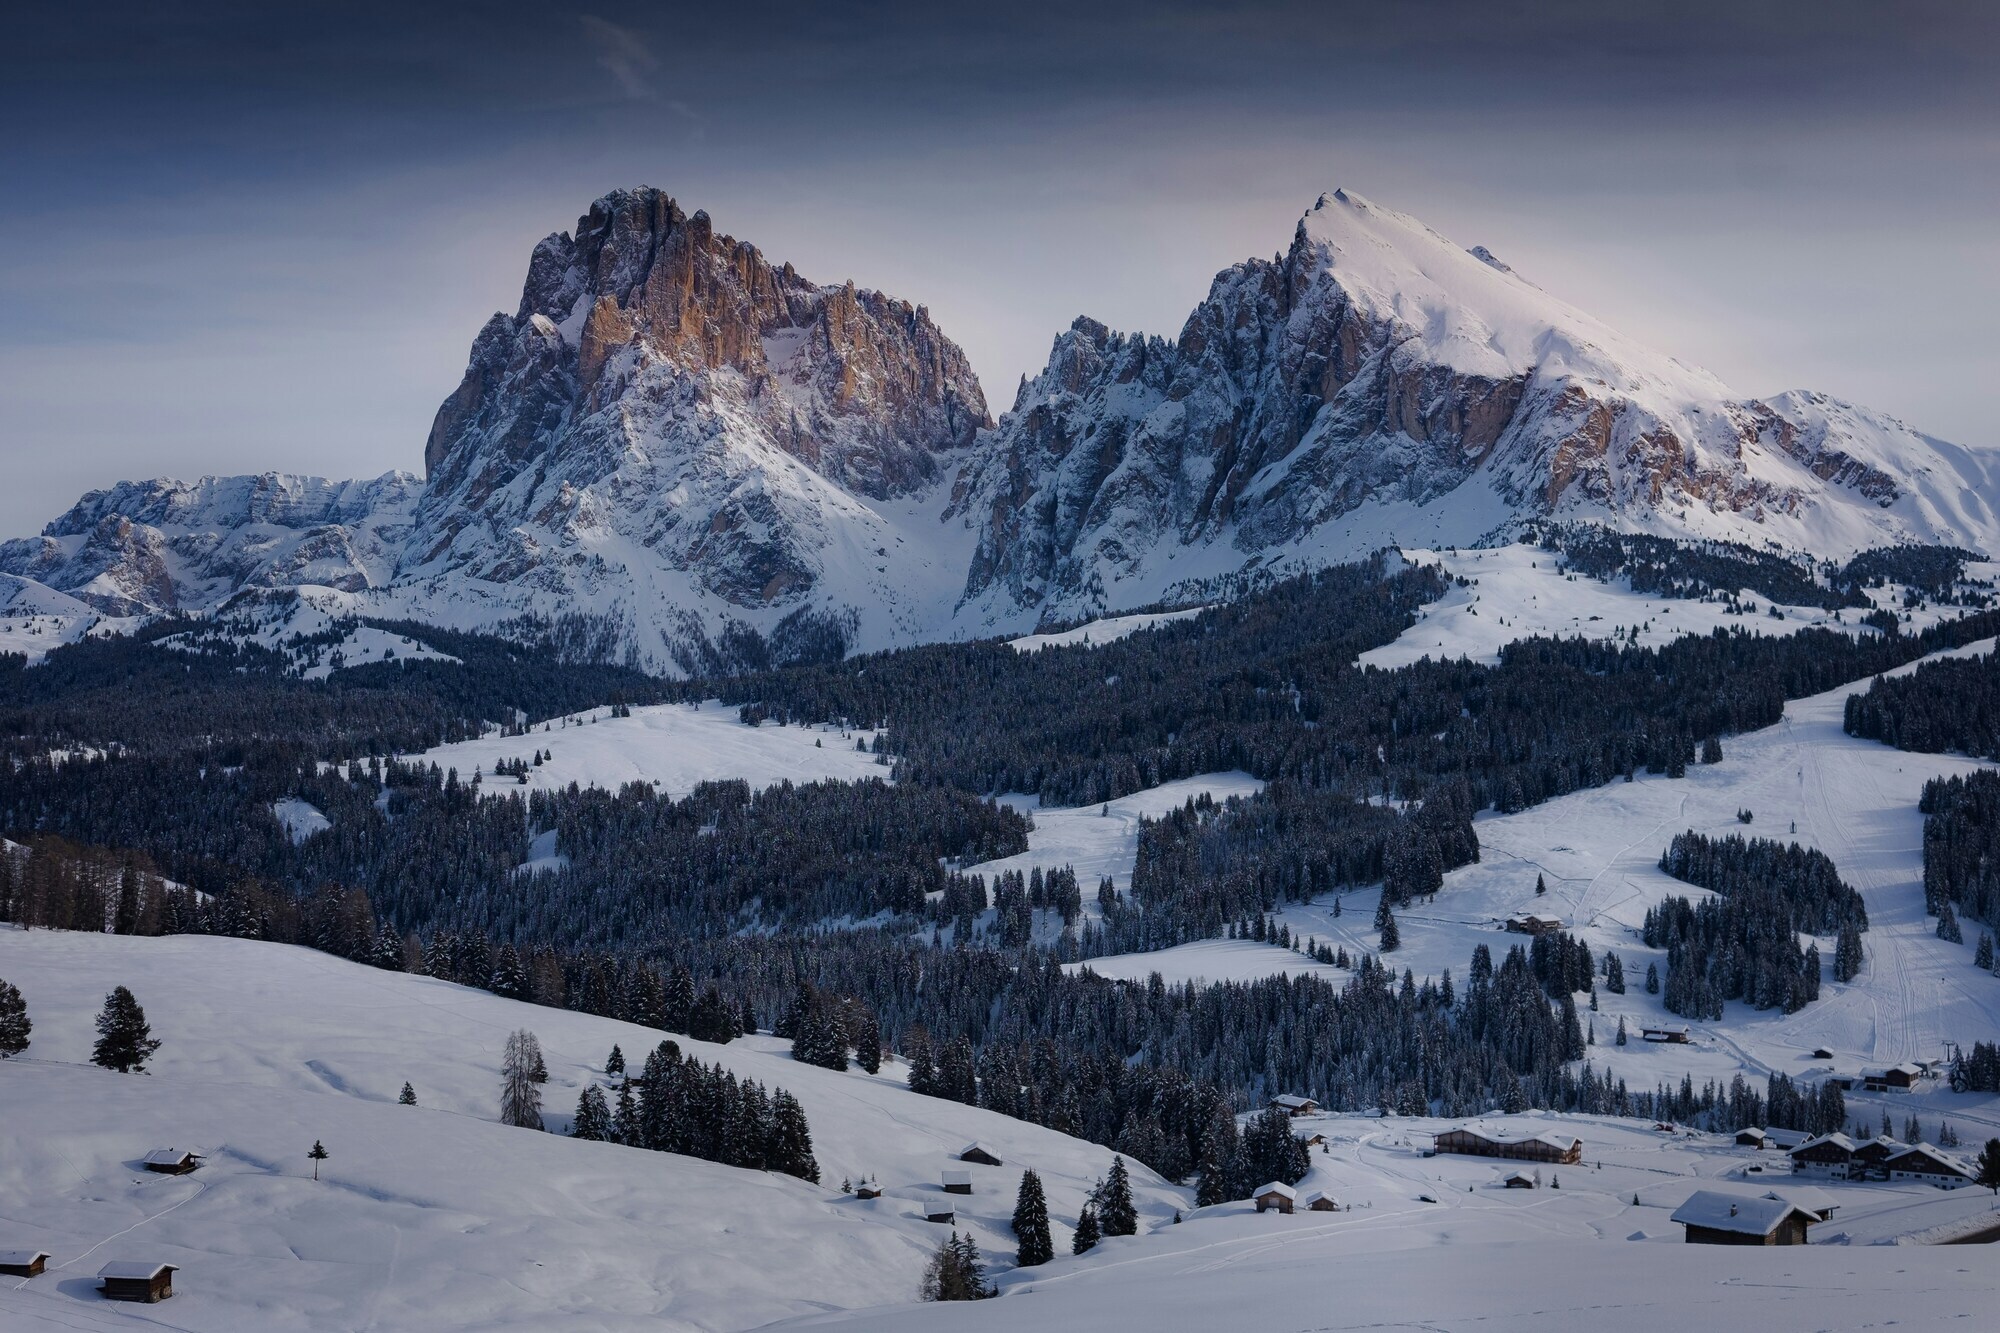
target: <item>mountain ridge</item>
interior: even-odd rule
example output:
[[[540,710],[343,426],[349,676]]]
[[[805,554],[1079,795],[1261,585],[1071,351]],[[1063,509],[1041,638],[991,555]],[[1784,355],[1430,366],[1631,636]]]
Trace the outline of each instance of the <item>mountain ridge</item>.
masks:
[[[674,674],[935,639],[1021,632],[1355,557],[1385,545],[1477,544],[1532,519],[1584,520],[1659,535],[1721,538],[1833,557],[1901,541],[2000,544],[2000,455],[1933,439],[1889,417],[1805,390],[1753,399],[1561,302],[1494,257],[1343,189],[1319,196],[1282,254],[1225,268],[1172,340],[1076,319],[996,423],[968,361],[921,306],[847,284],[819,285],[647,187],[612,192],[533,250],[516,310],[489,319],[425,443],[426,473],[340,483],[283,474],[125,483],[87,495],[39,536],[0,544],[0,570],[45,584],[113,617],[212,609],[245,592],[304,587],[332,606],[532,636],[554,621],[582,621],[624,661]]]

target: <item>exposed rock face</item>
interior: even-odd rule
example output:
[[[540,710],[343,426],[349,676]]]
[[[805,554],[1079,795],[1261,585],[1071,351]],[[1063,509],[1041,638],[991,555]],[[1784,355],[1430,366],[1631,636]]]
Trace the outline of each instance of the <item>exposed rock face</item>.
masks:
[[[1219,275],[1174,342],[1120,335],[1084,319],[1058,338],[1046,370],[1030,382],[958,482],[952,510],[981,526],[962,601],[996,622],[1015,607],[1061,618],[1144,603],[1250,566],[1353,555],[1392,540],[1473,542],[1514,518],[1563,513],[1630,527],[1831,549],[1902,540],[1968,540],[1990,519],[1922,483],[1927,475],[1985,479],[1988,462],[1961,450],[1948,464],[1909,428],[1839,405],[1846,416],[1736,398],[1714,378],[1634,343],[1536,288],[1483,248],[1465,252],[1413,220],[1337,192],[1308,212],[1281,258],[1243,262]]]
[[[666,194],[646,188],[607,195],[568,233],[537,245],[517,313],[495,316],[478,335],[464,380],[439,411],[425,451],[430,481],[402,567],[405,579],[471,578],[576,600],[636,625],[649,617],[644,604],[670,590],[712,629],[738,611],[782,610],[850,598],[838,549],[859,529],[866,547],[890,540],[871,504],[902,499],[939,481],[946,461],[988,423],[983,394],[962,352],[936,328],[925,309],[850,285],[821,287],[715,230],[704,212],[687,216]]]
[[[338,482],[274,473],[205,479],[190,484],[167,480],[128,482],[88,494],[35,538],[0,543],[0,570],[33,579],[79,598],[106,615],[123,616],[208,607],[245,588],[282,588],[314,583],[354,593],[388,583],[422,484],[408,473],[391,473],[367,482]]]

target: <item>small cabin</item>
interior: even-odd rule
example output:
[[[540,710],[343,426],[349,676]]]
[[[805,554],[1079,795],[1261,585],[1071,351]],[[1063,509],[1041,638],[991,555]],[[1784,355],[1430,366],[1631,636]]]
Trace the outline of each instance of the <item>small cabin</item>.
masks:
[[[0,1275],[29,1278],[43,1274],[49,1254],[44,1251],[20,1249],[0,1251]]]
[[[1644,1041],[1653,1043],[1676,1044],[1691,1044],[1690,1030],[1685,1027],[1669,1028],[1661,1027],[1642,1028],[1641,1034]]]
[[[1295,1117],[1316,1115],[1320,1113],[1320,1105],[1313,1098],[1289,1094],[1283,1094],[1271,1098],[1269,1105],[1273,1108],[1283,1110],[1289,1115]]]
[[[1326,1134],[1322,1132],[1314,1132],[1308,1135],[1301,1136],[1299,1140],[1308,1149],[1325,1147],[1329,1142]]]
[[[1764,1149],[1770,1146],[1768,1137],[1762,1128],[1748,1127],[1738,1131],[1735,1136],[1736,1146]]]
[[[1817,1059],[1829,1060],[1835,1058],[1833,1052],[1829,1049],[1823,1047],[1815,1049],[1812,1053],[1812,1058]]]
[[[176,1265],[138,1261],[118,1260],[105,1264],[98,1275],[104,1297],[113,1300],[155,1303],[175,1295],[171,1276],[178,1270]]]
[[[994,1152],[979,1142],[975,1141],[965,1146],[957,1155],[959,1161],[997,1167],[1004,1165],[1002,1159]]]
[[[879,1187],[871,1185],[863,1185],[856,1187],[854,1193],[855,1199],[866,1200],[877,1199],[882,1196],[882,1191]]]
[[[1928,1143],[1920,1143],[1887,1160],[1884,1167],[1889,1180],[1929,1184],[1946,1189],[1954,1189],[1975,1183],[1975,1173],[1965,1163],[1940,1151]]]
[[[163,1148],[149,1152],[143,1160],[144,1169],[152,1172],[174,1175],[186,1174],[198,1169],[202,1161],[199,1155],[191,1151],[169,1148]]]
[[[1259,1188],[1253,1195],[1256,1211],[1260,1213],[1271,1210],[1286,1214],[1293,1213],[1297,1198],[1296,1189],[1282,1182],[1273,1181]]]
[[[961,1168],[946,1168],[942,1174],[942,1188],[946,1193],[964,1195],[969,1195],[973,1192],[972,1175],[969,1170]]]
[[[1846,1134],[1834,1133],[1819,1136],[1808,1140],[1789,1152],[1795,1173],[1813,1175],[1847,1177],[1857,1147]]]
[[[1534,1189],[1538,1187],[1538,1182],[1532,1174],[1524,1171],[1517,1170],[1507,1174],[1503,1179],[1503,1186],[1508,1189]]]
[[[1807,1228],[1821,1220],[1812,1213],[1782,1198],[1747,1198],[1715,1191],[1699,1190],[1672,1214],[1671,1220],[1684,1226],[1686,1243],[1763,1246],[1807,1244]]]
[[[955,1210],[948,1208],[933,1206],[926,1212],[926,1222],[945,1225],[955,1225]]]
[[[1309,1211],[1324,1212],[1337,1212],[1341,1209],[1337,1200],[1323,1191],[1311,1191],[1301,1201],[1302,1206]]]
[[[1561,918],[1545,914],[1524,914],[1508,918],[1505,924],[1506,931],[1531,935],[1547,935],[1559,933],[1564,927]]]

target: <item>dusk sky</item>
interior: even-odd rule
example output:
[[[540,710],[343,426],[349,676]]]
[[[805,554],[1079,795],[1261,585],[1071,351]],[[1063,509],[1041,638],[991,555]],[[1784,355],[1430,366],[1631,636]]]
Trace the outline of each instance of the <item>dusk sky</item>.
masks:
[[[1499,255],[1532,281],[1754,395],[1810,386],[1883,409],[1946,439],[2000,447],[1990,404],[2000,373],[2000,8],[1986,3],[1563,2],[1184,5],[619,5],[214,4],[21,6],[0,56],[0,439],[11,482],[0,495],[0,535],[33,532],[87,489],[123,478],[279,469],[348,477],[421,466],[425,434],[486,316],[515,306],[531,246],[614,187],[648,182],[819,282],[855,281],[926,305],[971,357],[997,414],[1074,315],[1171,336],[1220,267],[1281,249],[1316,194],[1340,184]]]

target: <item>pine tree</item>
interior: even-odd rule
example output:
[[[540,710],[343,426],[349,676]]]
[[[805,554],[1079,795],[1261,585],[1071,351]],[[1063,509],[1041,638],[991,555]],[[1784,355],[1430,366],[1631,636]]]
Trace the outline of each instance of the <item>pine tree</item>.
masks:
[[[626,1060],[619,1045],[614,1044],[606,1060],[604,1068],[607,1078],[622,1079],[626,1071]]]
[[[99,1035],[92,1054],[93,1064],[120,1072],[143,1072],[146,1061],[161,1044],[159,1039],[153,1038],[143,1010],[129,989],[119,985],[107,997],[95,1024]]]
[[[1985,971],[1992,971],[1994,967],[1995,957],[1993,936],[1982,930],[1975,955],[1975,966]]]
[[[1645,990],[1647,994],[1658,994],[1660,990],[1660,982],[1656,963],[1649,962],[1646,975]]]
[[[414,1106],[418,1104],[416,1095],[412,1085],[407,1080],[402,1086],[398,1099],[398,1104],[408,1106]]]
[[[1954,944],[1962,943],[1963,939],[1961,928],[1951,901],[1947,899],[1940,903],[1936,933],[1938,938]]]
[[[1393,914],[1384,911],[1379,946],[1382,953],[1393,953],[1400,948],[1400,932]]]
[[[585,1089],[580,1095],[571,1130],[571,1137],[587,1141],[603,1141],[610,1137],[611,1121],[609,1107],[602,1088],[593,1084]]]
[[[516,1127],[542,1129],[540,1088],[533,1076],[534,1067],[540,1059],[539,1043],[532,1033],[522,1028],[509,1035],[503,1058],[503,1082],[501,1100],[501,1123]]]
[[[1100,1230],[1096,1213],[1094,1209],[1087,1205],[1081,1211],[1074,1234],[1072,1254],[1081,1255],[1096,1247],[1100,1238]]]
[[[313,1162],[313,1178],[316,1182],[319,1178],[319,1163],[327,1159],[330,1155],[321,1141],[315,1140],[308,1154],[309,1159]]]
[[[1547,892],[1545,880],[1542,874],[1538,873],[1535,888],[1535,892],[1537,896],[1544,896]]]
[[[993,1294],[984,1284],[984,1266],[975,1243],[969,1235],[963,1236],[954,1231],[949,1239],[942,1242],[927,1265],[919,1287],[919,1298],[926,1302],[976,1300]]]
[[[769,1164],[771,1169],[814,1183],[819,1182],[819,1169],[814,1155],[810,1131],[803,1108],[793,1095],[781,1089],[775,1095],[772,1106],[772,1141]]]
[[[626,1079],[619,1084],[609,1137],[610,1141],[639,1147],[638,1112],[631,1079]]]
[[[19,1054],[29,1046],[32,1027],[21,992],[12,984],[0,980],[0,1059]]]
[[[1865,957],[1858,927],[1851,921],[1842,925],[1837,937],[1833,974],[1836,981],[1843,983],[1850,982],[1860,971]]]
[[[1122,1156],[1115,1156],[1106,1184],[1100,1207],[1099,1223],[1104,1236],[1131,1236],[1137,1233],[1137,1217],[1127,1168]]]
[[[1615,1042],[1616,1045],[1622,1047],[1627,1045],[1628,1039],[1625,1018],[1621,1015],[1618,1020]]]
[[[1012,1229],[1019,1242],[1017,1264],[1021,1267],[1029,1267],[1049,1262],[1054,1257],[1044,1188],[1036,1172],[1031,1169],[1023,1172],[1012,1218]]]
[[[1989,1188],[1996,1195],[2000,1195],[2000,1138],[1988,1140],[1978,1157],[1976,1183]]]

